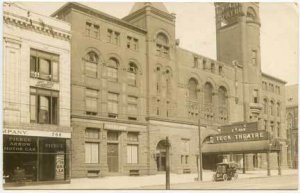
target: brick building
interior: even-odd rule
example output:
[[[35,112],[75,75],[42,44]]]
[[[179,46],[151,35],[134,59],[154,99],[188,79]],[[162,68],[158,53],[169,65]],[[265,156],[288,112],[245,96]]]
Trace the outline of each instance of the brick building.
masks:
[[[72,176],[77,177],[119,174],[152,174],[165,170],[166,151],[163,143],[168,135],[171,145],[171,171],[177,173],[197,171],[198,142],[198,120],[200,120],[202,138],[219,132],[219,126],[236,122],[258,122],[258,130],[265,130],[271,132],[274,138],[280,139],[282,144],[282,155],[286,155],[285,136],[285,122],[284,81],[261,72],[260,47],[260,23],[258,3],[216,3],[217,60],[181,48],[175,34],[175,14],[169,13],[163,3],[136,3],[127,17],[119,19],[78,3],[68,3],[55,12],[52,16],[70,23],[72,36],[71,45],[72,76],[71,85],[71,119],[73,130]],[[247,168],[265,167],[265,157],[259,154],[247,154]],[[264,114],[264,96],[271,96],[273,104],[268,102],[266,107],[275,110],[280,103],[281,114]],[[210,167],[224,158],[216,155],[210,158],[204,154],[204,167]],[[274,87],[270,92],[263,89],[264,81]],[[240,155],[234,155],[232,159],[241,160]],[[286,156],[283,156],[282,166],[286,165]],[[276,167],[276,158],[271,166]]]
[[[16,3],[3,3],[3,122],[3,175],[6,183],[15,181],[25,178],[26,182],[49,181],[68,181],[70,177],[70,139],[71,135],[70,118],[70,25],[65,22],[37,14],[25,9]]]
[[[290,168],[298,168],[298,85],[289,85],[287,86],[286,87],[286,121],[287,125],[286,130],[287,128],[286,135],[288,147],[288,151],[287,154],[288,164]]]

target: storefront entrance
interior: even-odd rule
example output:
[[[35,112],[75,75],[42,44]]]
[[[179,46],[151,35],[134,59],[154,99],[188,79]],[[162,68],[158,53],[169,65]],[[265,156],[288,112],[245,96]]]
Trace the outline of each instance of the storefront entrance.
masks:
[[[160,171],[166,171],[166,145],[165,147],[166,142],[165,140],[161,140],[158,144],[156,148],[156,158],[157,170]]]
[[[46,181],[65,180],[69,178],[69,154],[67,150],[70,144],[70,139],[60,138],[34,137],[30,136],[23,136],[3,135],[3,168],[5,183],[11,182],[15,182],[20,180],[28,182],[42,181]]]

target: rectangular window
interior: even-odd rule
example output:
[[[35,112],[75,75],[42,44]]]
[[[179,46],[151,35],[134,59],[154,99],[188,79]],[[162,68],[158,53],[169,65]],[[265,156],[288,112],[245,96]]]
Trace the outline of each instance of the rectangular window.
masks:
[[[192,67],[197,68],[198,68],[198,57],[194,56],[194,66]]]
[[[274,85],[270,83],[269,84],[269,90],[272,92],[274,92]]]
[[[252,50],[252,63],[253,65],[257,65],[257,50]]]
[[[99,129],[95,128],[87,128],[85,131],[85,138],[90,139],[99,139]]]
[[[85,67],[86,71],[85,71],[87,76],[95,78],[97,78],[97,63],[86,61],[85,63]]]
[[[89,38],[91,34],[91,29],[92,23],[88,22],[86,22],[86,34]]]
[[[130,49],[131,49],[132,45],[131,47],[132,37],[128,36],[127,37],[127,48]]]
[[[99,143],[89,142],[85,142],[85,163],[99,163]]]
[[[118,32],[114,32],[114,44],[119,45],[120,43],[120,33]]]
[[[134,72],[129,72],[127,73],[128,77],[128,84],[132,86],[136,86],[136,73]]]
[[[280,94],[280,87],[278,86],[276,86],[275,89],[276,94]]]
[[[107,32],[107,41],[108,43],[112,43],[113,33],[114,32],[110,29],[108,29]]]
[[[268,127],[267,123],[267,120],[264,120],[264,130],[267,131],[267,125]]]
[[[99,39],[100,35],[100,29],[99,25],[94,24],[93,27],[93,37],[97,39]]]
[[[85,91],[85,96],[86,114],[91,115],[96,115],[98,111],[98,90],[90,89],[87,88]]]
[[[133,115],[135,115],[135,117],[138,113],[138,106],[137,102],[138,98],[133,96],[128,96],[127,101],[128,99],[128,114]]]
[[[132,164],[137,164],[138,162],[138,145],[136,144],[128,144],[127,147],[127,163]]]
[[[213,63],[211,63],[211,72],[214,73],[215,71],[215,64]]]
[[[259,98],[258,94],[259,96],[258,91],[258,90],[255,89],[253,92],[253,101],[254,103],[258,103],[260,101],[258,100]]]
[[[59,56],[54,54],[41,51],[33,49],[31,49],[30,52],[30,77],[44,80],[53,81],[58,81],[59,75]]]
[[[111,114],[117,115],[118,113],[118,94],[114,93],[108,93],[108,113]]]
[[[43,124],[58,124],[58,97],[59,95],[57,91],[54,91],[42,89],[31,88],[30,99],[30,116],[31,122]]]
[[[133,50],[138,50],[139,45],[138,47],[139,42],[138,44],[138,39],[134,38],[133,39]]]
[[[118,79],[118,69],[113,67],[108,67],[107,70],[107,74],[110,80],[115,81],[119,80]]]
[[[223,75],[223,65],[222,67],[220,64],[219,68],[218,72],[219,70],[219,75]]]

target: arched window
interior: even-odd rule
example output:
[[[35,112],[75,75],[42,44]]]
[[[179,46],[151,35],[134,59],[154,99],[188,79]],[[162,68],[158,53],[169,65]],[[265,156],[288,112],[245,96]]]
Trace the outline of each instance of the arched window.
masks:
[[[274,113],[274,101],[270,101],[270,108],[271,114],[273,117]]]
[[[168,98],[169,96],[170,98],[172,89],[171,80],[171,73],[169,69],[167,69],[165,73],[166,83],[166,94]]]
[[[256,15],[255,10],[251,7],[249,7],[247,11],[247,19],[252,20],[250,21],[255,21],[256,19]]]
[[[264,112],[264,114],[267,114],[268,112],[268,100],[265,98],[263,102]]]
[[[118,70],[119,62],[115,57],[114,59],[113,57],[109,59],[107,73],[108,78],[113,81],[117,81],[118,79]]]
[[[226,106],[227,104],[227,91],[225,87],[221,86],[219,89],[218,94],[219,92],[219,102],[220,106]]]
[[[132,86],[136,86],[137,84],[137,71],[138,69],[136,64],[132,62],[129,63],[128,76],[128,84]]]
[[[277,111],[277,116],[280,116],[281,106],[279,101],[277,104],[277,108],[276,113]]]
[[[191,78],[188,83],[189,94],[189,98],[193,99],[197,99],[197,90],[198,82],[195,78]]]
[[[98,55],[93,51],[89,51],[91,52],[88,52],[84,59],[85,61],[85,73],[87,76],[97,78],[97,67],[99,59]]]
[[[160,32],[160,34],[159,32],[156,38],[156,51],[158,56],[167,57],[169,54],[169,42],[168,38],[164,33]]]
[[[212,102],[212,92],[213,88],[211,84],[212,83],[207,82],[206,84],[205,82],[204,89],[204,101],[205,105],[207,104],[211,104]]]

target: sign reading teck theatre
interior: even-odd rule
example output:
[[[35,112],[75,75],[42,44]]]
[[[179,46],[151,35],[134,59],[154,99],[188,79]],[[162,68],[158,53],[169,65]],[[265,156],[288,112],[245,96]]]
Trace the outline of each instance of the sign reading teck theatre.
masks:
[[[215,135],[210,137],[210,143],[226,143],[241,142],[254,141],[265,140],[269,139],[269,135],[267,131],[262,130],[258,130],[258,124],[257,122],[253,122],[251,123],[239,123],[226,126],[223,126],[219,129],[221,130],[221,134]]]

